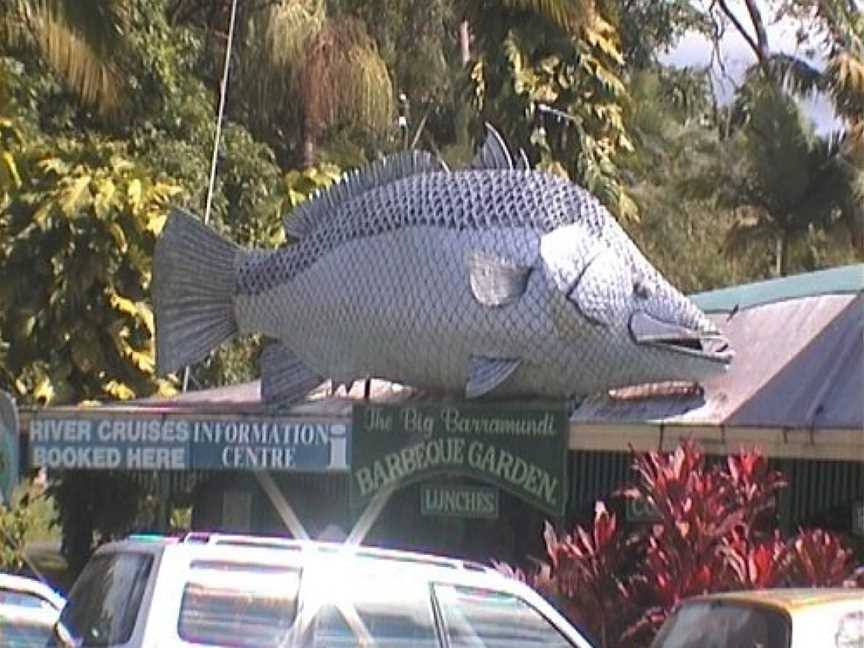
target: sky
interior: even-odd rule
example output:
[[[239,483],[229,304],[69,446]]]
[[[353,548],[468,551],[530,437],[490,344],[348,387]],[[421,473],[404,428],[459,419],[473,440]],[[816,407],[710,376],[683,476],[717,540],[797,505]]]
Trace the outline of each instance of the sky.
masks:
[[[715,61],[712,72],[718,97],[724,102],[731,99],[735,84],[740,82],[744,71],[757,60],[752,50],[735,28],[730,25],[723,37],[720,48],[723,65]],[[697,33],[689,33],[683,37],[674,49],[660,59],[665,63],[681,67],[688,66],[706,67],[711,61],[712,48],[709,40]],[[786,21],[778,23],[772,21],[765,1],[757,1],[766,23],[769,47],[772,52],[782,52],[804,57],[802,49],[796,42],[797,23]],[[813,119],[819,132],[825,133],[841,127],[833,112],[830,101],[824,97],[820,96],[800,102],[806,114]],[[751,24],[742,0],[730,0],[729,5],[748,29]],[[825,63],[817,57],[808,61],[819,68]]]

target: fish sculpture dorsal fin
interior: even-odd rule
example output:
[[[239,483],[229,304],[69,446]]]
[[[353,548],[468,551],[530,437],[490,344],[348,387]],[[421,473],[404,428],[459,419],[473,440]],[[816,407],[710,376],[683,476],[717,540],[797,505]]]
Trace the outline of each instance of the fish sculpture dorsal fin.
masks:
[[[371,189],[406,177],[427,173],[448,171],[447,165],[440,159],[428,152],[411,150],[396,153],[375,161],[365,167],[351,172],[332,186],[316,194],[307,201],[297,206],[284,220],[285,231],[290,236],[298,239],[306,236],[326,221],[328,213],[336,209],[343,203]]]
[[[493,126],[486,124],[487,135],[482,147],[470,164],[468,168],[473,169],[495,169],[512,170],[514,167],[513,159],[502,137]]]

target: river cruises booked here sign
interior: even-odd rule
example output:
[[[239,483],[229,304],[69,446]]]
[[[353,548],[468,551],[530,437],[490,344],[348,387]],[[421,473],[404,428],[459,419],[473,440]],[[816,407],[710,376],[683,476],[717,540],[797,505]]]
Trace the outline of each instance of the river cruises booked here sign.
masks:
[[[176,415],[169,416],[108,415],[104,411],[92,414],[79,412],[67,414],[35,413],[29,422],[29,454],[31,466],[55,469],[186,470],[260,470],[314,472],[347,471],[350,448],[349,427],[345,423],[297,420],[270,417],[210,418]]]
[[[568,423],[564,406],[545,409],[528,409],[461,403],[457,405],[376,406],[356,404],[353,409],[353,433],[351,457],[351,501],[356,506],[363,505],[380,492],[438,473],[457,473],[470,476],[503,488],[554,515],[563,515],[566,501],[566,438]]]

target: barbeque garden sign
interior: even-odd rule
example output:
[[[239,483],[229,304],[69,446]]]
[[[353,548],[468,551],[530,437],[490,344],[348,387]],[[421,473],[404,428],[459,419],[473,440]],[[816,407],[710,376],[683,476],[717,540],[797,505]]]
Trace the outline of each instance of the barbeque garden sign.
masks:
[[[451,405],[447,404],[399,406],[355,405],[353,409],[353,437],[351,451],[351,500],[353,505],[360,506],[370,501],[379,492],[436,474],[451,472],[470,476],[496,485],[554,515],[563,515],[566,501],[566,440],[568,421],[564,405],[529,409],[462,403]]]

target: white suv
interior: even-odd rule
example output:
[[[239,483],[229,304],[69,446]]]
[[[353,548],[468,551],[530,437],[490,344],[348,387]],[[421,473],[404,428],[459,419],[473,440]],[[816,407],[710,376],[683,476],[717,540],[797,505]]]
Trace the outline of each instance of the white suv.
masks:
[[[66,646],[156,648],[206,646],[241,648],[336,648],[362,646],[389,648],[590,648],[588,641],[530,587],[482,565],[427,555],[337,544],[251,536],[194,533],[181,538],[135,536],[103,546],[94,554],[70,593],[56,632]]]

